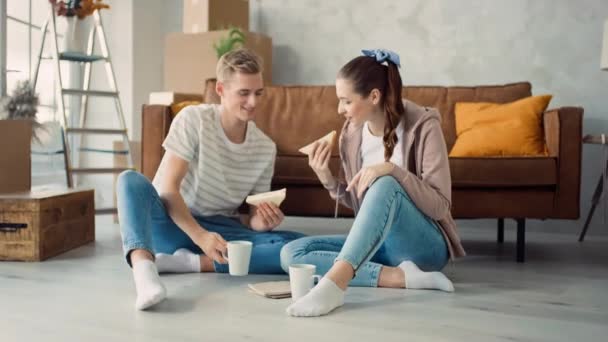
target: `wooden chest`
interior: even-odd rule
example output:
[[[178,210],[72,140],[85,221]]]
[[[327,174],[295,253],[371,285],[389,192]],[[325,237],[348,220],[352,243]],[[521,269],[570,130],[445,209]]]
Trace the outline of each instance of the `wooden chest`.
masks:
[[[56,187],[33,187],[30,192],[10,194],[0,194],[0,260],[41,261],[95,240],[94,190],[71,189]]]

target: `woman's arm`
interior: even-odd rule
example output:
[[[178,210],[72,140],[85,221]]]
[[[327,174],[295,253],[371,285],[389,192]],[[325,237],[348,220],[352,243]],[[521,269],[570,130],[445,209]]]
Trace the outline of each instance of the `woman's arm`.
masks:
[[[329,192],[332,199],[338,198],[341,203],[349,208],[353,208],[350,198],[346,193],[346,184],[339,179],[336,179],[329,168],[329,161],[331,158],[331,153],[332,145],[325,141],[321,142],[316,141],[313,147],[312,151],[309,155],[309,165],[315,173],[322,184]]]
[[[338,198],[340,203],[347,207],[351,209],[354,207],[352,203],[351,198],[347,193],[347,184],[344,182],[335,178],[334,179],[332,175],[332,180],[326,184],[324,182],[323,185],[329,192],[331,198],[334,199]]]

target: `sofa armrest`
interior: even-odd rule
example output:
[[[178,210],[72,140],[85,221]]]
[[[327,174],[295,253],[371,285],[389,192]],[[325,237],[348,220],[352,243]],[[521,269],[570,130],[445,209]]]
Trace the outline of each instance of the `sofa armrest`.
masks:
[[[580,214],[580,195],[582,152],[582,128],[583,108],[579,107],[562,107],[546,111],[543,116],[546,143],[549,155],[556,158],[557,162],[557,185],[554,206],[554,218],[575,219],[579,218]]]
[[[141,158],[142,172],[148,179],[152,180],[160,164],[160,162],[164,154],[164,150],[162,144],[169,130],[172,119],[171,114],[171,107],[163,105],[142,105],[142,131]]]

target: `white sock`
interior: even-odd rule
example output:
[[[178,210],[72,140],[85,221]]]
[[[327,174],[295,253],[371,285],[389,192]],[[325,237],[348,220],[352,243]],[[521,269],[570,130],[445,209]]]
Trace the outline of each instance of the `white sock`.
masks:
[[[141,260],[133,263],[133,272],[137,295],[137,297],[135,305],[138,310],[144,310],[152,306],[161,302],[166,296],[166,290],[164,286],[161,282],[155,264],[150,260]]]
[[[402,269],[405,274],[405,287],[409,289],[436,289],[448,292],[454,292],[454,287],[451,281],[441,272],[425,272],[419,269],[417,265],[411,261],[403,261],[398,267]]]
[[[331,280],[325,277],[323,277],[319,282],[309,293],[302,297],[292,304],[286,309],[287,314],[292,316],[307,317],[312,317],[325,315],[344,304],[344,298],[345,292],[341,289]]]
[[[159,253],[155,255],[156,260],[155,262],[159,272],[162,273],[196,273],[200,272],[200,257],[189,250],[184,248],[178,250],[171,254]]]

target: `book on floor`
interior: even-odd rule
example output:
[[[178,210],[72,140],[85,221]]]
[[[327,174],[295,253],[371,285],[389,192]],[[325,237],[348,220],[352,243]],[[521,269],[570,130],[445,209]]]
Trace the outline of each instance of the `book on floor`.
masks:
[[[248,285],[249,289],[254,293],[261,296],[268,298],[275,299],[290,298],[291,296],[290,284],[289,281],[269,281],[271,282],[266,282],[251,284]]]

